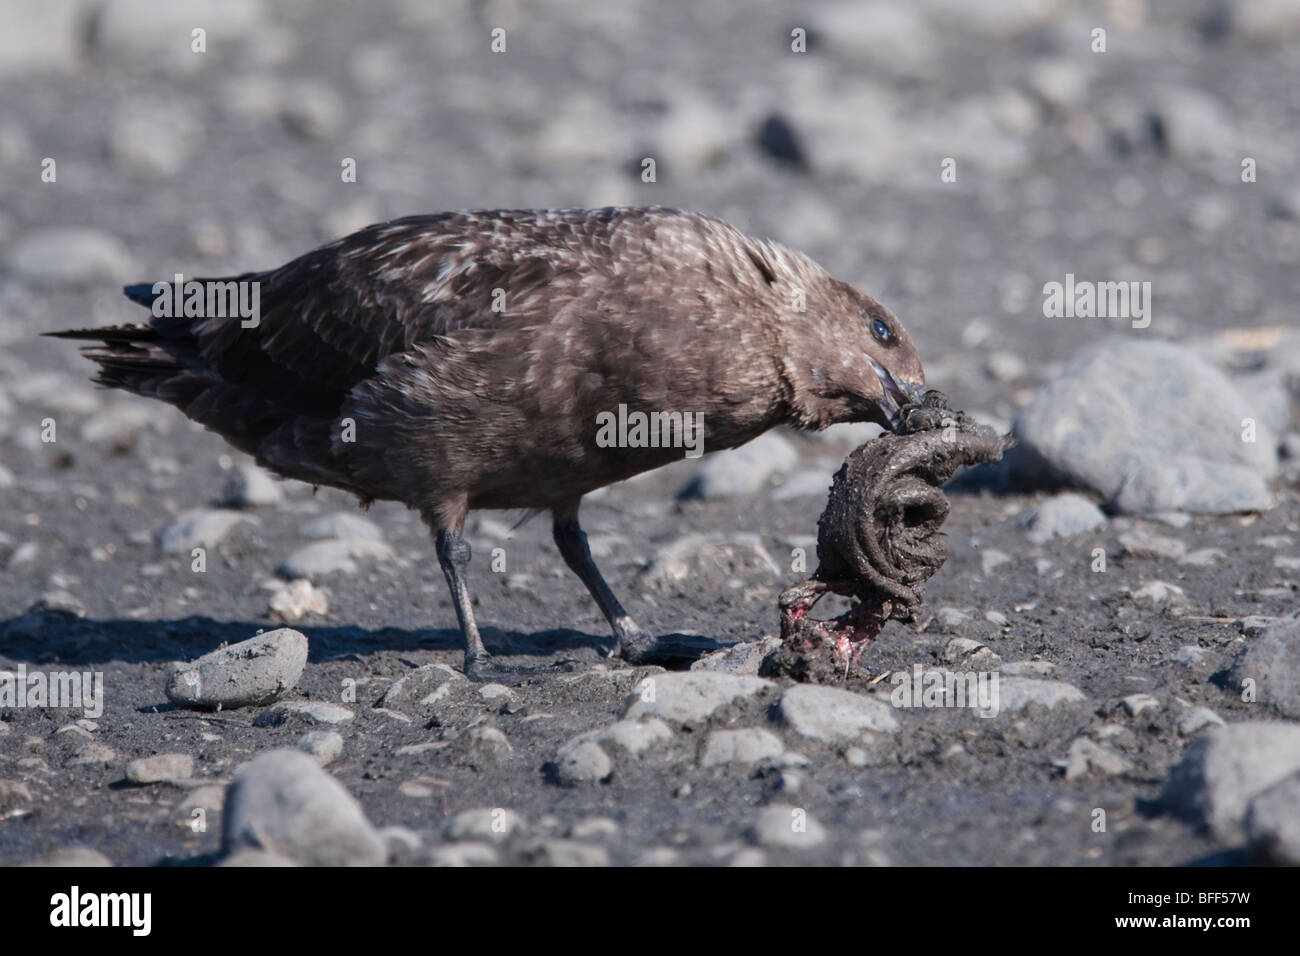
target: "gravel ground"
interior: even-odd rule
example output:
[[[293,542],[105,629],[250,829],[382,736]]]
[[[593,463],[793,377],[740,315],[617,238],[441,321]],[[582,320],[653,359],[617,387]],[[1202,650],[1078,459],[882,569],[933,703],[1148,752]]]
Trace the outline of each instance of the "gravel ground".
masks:
[[[1295,415],[1300,291],[1300,12],[1294,3],[1009,2],[628,4],[197,2],[18,0],[0,14],[0,671],[100,674],[103,711],[0,699],[0,864],[76,859],[124,864],[241,862],[479,864],[1158,865],[1300,859],[1295,793],[1300,784],[1300,442]],[[951,552],[914,627],[891,622],[843,685],[823,688],[757,677],[781,589],[807,577],[830,475],[872,428],[772,433],[745,449],[673,466],[590,496],[584,520],[605,573],[643,627],[744,645],[679,673],[608,662],[604,619],[553,550],[548,522],[483,512],[469,526],[478,617],[493,653],[568,669],[511,689],[463,680],[454,614],[424,525],[403,507],[381,502],[364,515],[344,493],[273,480],[169,407],[94,388],[76,350],[39,332],[138,319],[120,283],[265,268],[374,220],[440,209],[658,204],[702,210],[800,249],[886,303],[911,330],[933,384],[979,420],[1015,430],[1022,444],[1006,464],[958,479],[946,528]],[[1147,316],[1048,317],[1045,283],[1149,281]],[[913,668],[998,675],[997,714],[962,706],[897,706]],[[262,632],[271,653],[177,670],[176,666]],[[205,711],[168,699],[227,690],[258,701]]]

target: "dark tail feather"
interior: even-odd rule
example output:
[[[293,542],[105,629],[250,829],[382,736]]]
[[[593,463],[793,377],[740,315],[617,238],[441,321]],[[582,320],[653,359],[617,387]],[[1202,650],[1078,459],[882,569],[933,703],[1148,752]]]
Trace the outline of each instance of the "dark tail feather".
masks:
[[[107,344],[154,341],[158,339],[158,333],[154,328],[141,326],[115,326],[90,329],[76,329],[42,333],[46,337],[80,340],[90,340],[101,341]]]
[[[151,307],[156,297],[153,289],[155,284],[149,283],[143,283],[125,286],[123,290],[125,295],[136,303],[144,306]]]

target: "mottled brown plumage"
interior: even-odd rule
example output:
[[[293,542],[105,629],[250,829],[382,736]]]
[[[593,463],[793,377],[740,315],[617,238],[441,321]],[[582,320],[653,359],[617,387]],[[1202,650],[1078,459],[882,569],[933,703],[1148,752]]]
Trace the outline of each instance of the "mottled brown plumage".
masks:
[[[560,550],[600,603],[626,652],[642,654],[649,640],[618,605],[590,559],[576,516],[582,494],[682,457],[682,448],[610,448],[597,445],[597,413],[617,410],[703,412],[705,451],[738,446],[780,423],[818,429],[839,421],[870,420],[895,425],[899,408],[923,389],[922,365],[902,324],[875,300],[831,277],[808,258],[770,242],[752,240],[717,219],[669,209],[616,208],[593,210],[475,211],[411,217],[371,226],[268,272],[233,277],[260,283],[261,324],[245,329],[238,318],[152,318],[148,326],[56,333],[103,341],[86,354],[100,365],[99,382],[170,402],[280,475],[349,490],[364,500],[393,498],[417,510],[440,536],[438,549],[467,639],[467,662],[484,675],[488,670],[463,581],[469,551],[460,534],[468,510],[479,508],[550,509]],[[128,287],[128,296],[148,306],[150,285]]]

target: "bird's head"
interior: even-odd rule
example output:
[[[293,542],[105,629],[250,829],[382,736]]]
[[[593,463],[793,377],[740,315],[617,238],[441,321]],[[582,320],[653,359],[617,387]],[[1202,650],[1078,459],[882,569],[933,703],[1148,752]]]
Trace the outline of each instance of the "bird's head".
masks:
[[[813,429],[844,421],[873,421],[894,432],[902,430],[901,408],[921,402],[926,390],[923,366],[910,336],[897,317],[873,298],[842,282],[826,276],[809,290],[803,314],[795,313],[782,323],[785,342],[784,374],[793,394],[793,406],[800,423]]]

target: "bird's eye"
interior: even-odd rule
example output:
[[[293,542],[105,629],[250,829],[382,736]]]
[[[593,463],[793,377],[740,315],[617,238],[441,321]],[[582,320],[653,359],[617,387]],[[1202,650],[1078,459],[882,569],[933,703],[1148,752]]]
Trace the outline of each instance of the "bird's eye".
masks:
[[[877,319],[872,321],[872,331],[874,336],[882,343],[888,343],[891,337],[891,333],[888,326],[881,320]]]

